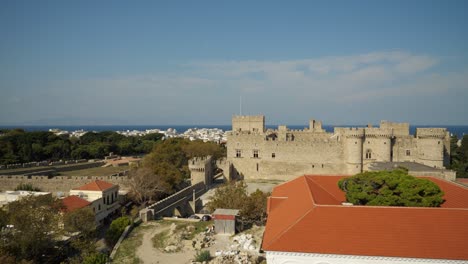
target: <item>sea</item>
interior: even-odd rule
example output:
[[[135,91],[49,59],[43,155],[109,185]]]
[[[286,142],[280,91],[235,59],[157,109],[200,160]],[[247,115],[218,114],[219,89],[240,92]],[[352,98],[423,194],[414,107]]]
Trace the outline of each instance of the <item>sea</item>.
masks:
[[[98,132],[105,131],[134,131],[132,130],[144,131],[148,129],[155,129],[166,130],[170,128],[176,129],[177,133],[182,133],[191,128],[217,128],[227,132],[232,129],[231,125],[101,125],[103,126],[96,125],[88,126],[90,125],[74,126],[0,126],[0,129],[7,129],[20,128],[26,131],[47,131],[50,129],[57,129],[64,130],[69,132],[83,129],[85,131],[94,131]],[[413,126],[410,126],[410,133],[414,135],[417,128],[432,127],[440,127],[447,128],[452,135],[457,135],[459,139],[464,135],[468,135],[468,125],[423,125]],[[333,132],[334,127],[364,127],[367,125],[343,125],[337,126],[327,125],[323,125],[323,128],[328,132]],[[290,129],[304,129],[305,125],[286,125]],[[278,125],[266,125],[266,128],[276,129]]]

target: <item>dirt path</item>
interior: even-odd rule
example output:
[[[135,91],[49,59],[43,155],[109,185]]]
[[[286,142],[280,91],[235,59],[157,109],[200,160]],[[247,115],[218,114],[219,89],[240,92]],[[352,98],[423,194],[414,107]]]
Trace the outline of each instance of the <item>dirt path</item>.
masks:
[[[180,263],[182,264],[191,262],[191,260],[195,254],[195,250],[186,250],[182,252],[172,253],[165,253],[153,247],[152,241],[151,239],[157,234],[170,229],[170,226],[155,225],[153,229],[144,233],[142,240],[142,245],[137,249],[136,253],[138,258],[145,264],[155,264],[176,263]]]

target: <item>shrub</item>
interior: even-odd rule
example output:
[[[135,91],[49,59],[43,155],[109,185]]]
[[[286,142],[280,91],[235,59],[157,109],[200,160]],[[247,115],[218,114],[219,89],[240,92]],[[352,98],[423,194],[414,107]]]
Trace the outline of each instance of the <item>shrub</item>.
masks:
[[[104,264],[106,263],[108,259],[107,255],[100,253],[95,253],[93,254],[92,254],[83,259],[83,264]]]
[[[123,232],[127,226],[131,224],[131,220],[127,217],[120,217],[112,221],[112,222],[107,232],[105,237],[108,244],[109,245],[114,245],[118,240]]]
[[[438,207],[444,202],[443,197],[444,193],[441,190],[438,185],[431,181],[426,179],[418,178],[408,175],[407,170],[398,169],[391,171],[369,172],[361,173],[349,178],[343,178],[338,183],[340,189],[346,192],[346,200],[351,203],[358,205],[387,206],[404,206],[427,207]]]
[[[18,190],[27,191],[33,191],[37,192],[42,191],[39,188],[35,187],[33,187],[33,185],[29,183],[21,183],[13,190],[18,191]]]
[[[204,251],[200,251],[196,253],[195,257],[195,261],[198,262],[202,262],[211,260],[211,256],[209,251],[207,250],[202,250]]]

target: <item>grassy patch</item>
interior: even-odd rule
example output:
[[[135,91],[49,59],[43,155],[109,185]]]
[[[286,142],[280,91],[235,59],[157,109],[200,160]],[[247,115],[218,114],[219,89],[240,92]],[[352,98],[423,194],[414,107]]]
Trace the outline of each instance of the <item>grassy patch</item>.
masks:
[[[160,249],[164,249],[166,246],[166,242],[168,238],[169,234],[169,231],[167,230],[156,234],[152,239],[154,249],[155,248]]]
[[[135,228],[126,239],[123,240],[113,260],[113,263],[126,264],[140,264],[141,260],[136,256],[136,251],[139,246],[141,246],[142,242],[143,235],[142,230],[147,229],[145,225],[145,227],[140,226]]]
[[[207,250],[203,250],[205,251],[197,252],[197,253],[194,257],[195,261],[197,262],[201,262],[210,261],[212,257],[211,256],[209,251]]]

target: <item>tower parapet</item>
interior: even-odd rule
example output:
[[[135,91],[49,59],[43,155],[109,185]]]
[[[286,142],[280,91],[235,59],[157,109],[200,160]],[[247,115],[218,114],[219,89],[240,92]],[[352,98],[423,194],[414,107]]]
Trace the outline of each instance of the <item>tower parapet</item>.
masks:
[[[338,130],[341,131],[346,138],[363,138],[365,133],[363,128],[343,128]],[[335,132],[338,131],[337,129]]]
[[[236,115],[232,117],[232,130],[238,132],[245,132],[245,131],[257,133],[263,133],[265,130],[265,116],[263,115],[251,116],[238,116]]]
[[[416,136],[419,138],[437,138],[442,139],[446,137],[447,132],[446,128],[417,128],[416,131]]]
[[[376,128],[365,128],[365,136],[368,137],[376,137],[389,138],[393,137],[393,133],[392,129]]]
[[[212,158],[211,156],[208,156],[204,157],[195,157],[189,160],[188,165],[191,175],[191,179],[192,185],[193,185],[199,182],[203,182],[207,185],[210,185],[212,183],[213,169]]]

